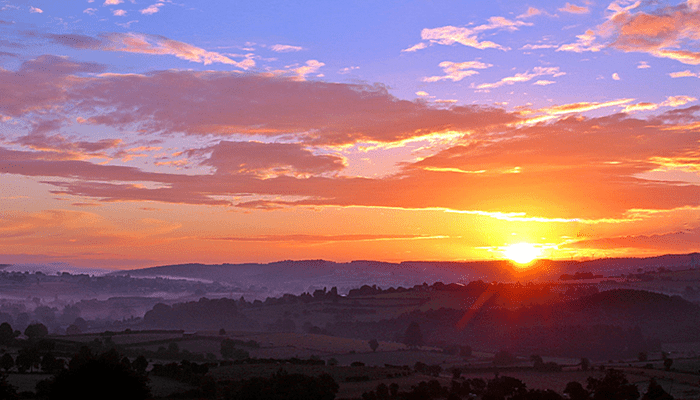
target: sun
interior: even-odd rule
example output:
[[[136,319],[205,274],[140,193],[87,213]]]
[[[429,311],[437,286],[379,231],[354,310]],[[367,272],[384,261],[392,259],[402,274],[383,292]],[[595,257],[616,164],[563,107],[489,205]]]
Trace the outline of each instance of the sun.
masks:
[[[527,264],[534,260],[542,254],[542,250],[534,245],[529,243],[516,243],[518,244],[513,244],[506,247],[503,253],[504,257],[513,261],[519,264]]]

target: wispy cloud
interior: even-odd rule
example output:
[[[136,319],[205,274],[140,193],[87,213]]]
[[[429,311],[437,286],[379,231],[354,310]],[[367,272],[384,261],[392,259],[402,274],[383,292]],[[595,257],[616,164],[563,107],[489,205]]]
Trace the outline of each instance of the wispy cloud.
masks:
[[[491,67],[493,64],[488,64],[477,61],[459,62],[459,63],[448,61],[442,61],[439,65],[446,74],[442,76],[432,76],[423,78],[423,82],[437,82],[443,80],[451,80],[454,82],[460,81],[466,77],[474,75],[479,73],[474,69],[485,69]]]
[[[603,102],[582,102],[560,105],[540,109],[537,111],[552,115],[559,115],[564,114],[585,112],[607,107],[620,106],[631,102],[635,99],[625,98],[627,99],[620,99]]]
[[[153,4],[144,9],[140,9],[140,13],[146,15],[151,15],[159,12],[161,7],[165,4],[161,2],[160,2]]]
[[[521,14],[516,17],[518,19],[528,18],[539,15],[543,14],[543,12],[542,11],[538,9],[533,7],[529,7],[527,11],[525,13]]]
[[[435,44],[448,45],[452,45],[458,43],[462,45],[479,49],[495,48],[501,50],[507,50],[509,49],[493,42],[481,40],[479,37],[482,32],[490,30],[500,29],[510,31],[514,31],[523,26],[530,26],[533,24],[519,20],[515,21],[509,20],[503,17],[490,17],[487,24],[480,25],[472,28],[466,27],[445,26],[431,29],[426,28],[421,31],[421,38]],[[413,51],[424,48],[427,46],[419,44],[403,51]]]
[[[401,52],[415,52],[419,50],[423,49],[427,47],[427,44],[423,42],[421,42],[419,43],[414,45],[408,48],[401,50]]]
[[[590,12],[589,8],[586,6],[578,6],[567,2],[564,7],[559,8],[558,10],[562,12],[577,14],[585,14]]]
[[[673,78],[688,77],[699,77],[700,79],[700,73],[695,73],[688,70],[684,70],[686,71],[673,72],[668,74]]]
[[[29,11],[31,13],[43,13],[43,10],[32,6],[30,6]]]
[[[303,48],[299,46],[277,44],[270,46],[270,50],[281,53],[291,52],[295,52],[303,50]]]
[[[519,73],[513,76],[506,77],[495,83],[485,83],[476,86],[476,89],[484,90],[485,89],[492,89],[500,87],[504,85],[511,85],[517,83],[526,82],[531,80],[536,77],[550,75],[554,77],[558,77],[566,74],[565,72],[561,72],[558,67],[535,67],[530,71],[523,73]]]

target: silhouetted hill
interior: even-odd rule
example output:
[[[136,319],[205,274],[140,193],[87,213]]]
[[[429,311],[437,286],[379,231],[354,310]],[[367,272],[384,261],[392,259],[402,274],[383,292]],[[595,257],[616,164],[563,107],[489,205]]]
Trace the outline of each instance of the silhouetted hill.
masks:
[[[366,285],[410,287],[417,284],[439,282],[466,282],[477,280],[504,282],[522,280],[557,280],[561,274],[585,271],[603,274],[607,276],[644,270],[663,268],[671,270],[697,267],[700,260],[700,253],[643,258],[613,258],[584,261],[563,260],[539,260],[524,268],[517,267],[511,261],[501,260],[465,262],[411,261],[395,263],[362,260],[343,263],[321,260],[282,261],[269,263],[221,264],[215,265],[194,263],[190,264],[169,265],[126,271],[119,271],[111,274],[138,276],[155,276],[204,280],[240,286],[244,289],[251,285],[267,287],[272,293],[300,293],[312,287],[337,286],[343,294],[350,289]]]

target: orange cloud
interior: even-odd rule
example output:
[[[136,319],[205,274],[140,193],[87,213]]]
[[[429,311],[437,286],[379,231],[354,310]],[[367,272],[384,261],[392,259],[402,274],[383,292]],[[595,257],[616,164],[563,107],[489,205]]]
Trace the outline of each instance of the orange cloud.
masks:
[[[563,12],[577,14],[585,14],[590,12],[589,8],[586,6],[578,6],[567,2],[564,7],[559,8],[558,10]]]

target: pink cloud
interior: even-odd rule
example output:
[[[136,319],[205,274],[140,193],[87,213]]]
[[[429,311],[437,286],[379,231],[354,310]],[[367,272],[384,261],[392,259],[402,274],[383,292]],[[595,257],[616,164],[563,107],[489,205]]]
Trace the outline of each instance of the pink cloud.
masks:
[[[300,144],[294,143],[229,142],[227,142],[223,141],[212,147],[212,154],[203,164],[215,167],[218,174],[247,174],[251,173],[264,176],[271,174],[318,174],[328,172],[336,172],[344,168],[344,160],[340,157],[332,155],[315,155]]]

